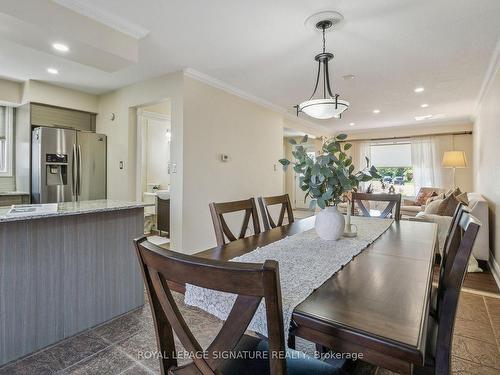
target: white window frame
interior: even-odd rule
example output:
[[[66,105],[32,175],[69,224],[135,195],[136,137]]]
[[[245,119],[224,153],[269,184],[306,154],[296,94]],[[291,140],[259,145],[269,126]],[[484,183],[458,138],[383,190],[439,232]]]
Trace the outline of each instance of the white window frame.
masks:
[[[6,161],[5,169],[1,170],[0,168],[0,177],[13,177],[13,145],[14,141],[13,118],[13,108],[5,105],[5,116],[6,126],[5,133],[6,131],[5,144],[6,146],[4,151],[5,153],[3,156]]]

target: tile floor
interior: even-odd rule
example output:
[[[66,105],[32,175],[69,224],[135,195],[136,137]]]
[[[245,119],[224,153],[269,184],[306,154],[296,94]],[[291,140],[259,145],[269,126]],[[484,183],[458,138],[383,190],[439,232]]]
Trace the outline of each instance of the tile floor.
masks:
[[[36,353],[0,368],[0,375],[23,374],[29,375],[40,374],[97,374],[101,375],[136,374],[159,374],[159,365],[156,359],[145,358],[141,353],[151,350],[156,350],[154,327],[148,304],[107,323],[89,330]],[[455,330],[453,350],[453,374],[500,374],[500,298],[462,292]],[[196,309],[183,306],[182,310],[186,320],[192,328],[195,335],[204,347],[208,346],[222,324],[217,319]],[[361,373],[366,374],[389,375],[390,371],[364,366]],[[311,351],[314,347],[309,343],[298,341],[299,350]],[[175,297],[181,302],[181,295]]]

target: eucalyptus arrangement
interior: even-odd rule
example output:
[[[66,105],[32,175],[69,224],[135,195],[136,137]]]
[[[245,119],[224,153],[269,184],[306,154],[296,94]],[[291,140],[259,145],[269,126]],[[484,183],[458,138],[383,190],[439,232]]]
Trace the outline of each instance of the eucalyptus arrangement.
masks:
[[[347,139],[347,134],[340,134],[324,142],[322,149],[323,153],[315,159],[309,156],[303,144],[308,142],[308,137],[306,134],[298,145],[294,138],[289,141],[294,147],[293,155],[296,161],[292,162],[286,158],[278,160],[285,170],[292,164],[294,171],[300,175],[300,187],[305,193],[304,199],[311,196],[311,209],[317,204],[321,208],[323,208],[340,203],[344,194],[348,192],[357,190],[360,182],[365,182],[381,178],[374,166],[369,166],[369,159],[366,157],[366,168],[360,171],[354,172],[355,167],[352,163],[352,157],[347,155],[345,151],[349,150],[352,146],[352,143],[339,143]]]
[[[328,239],[338,239],[344,230],[344,217],[338,213],[336,208],[346,193],[357,190],[361,182],[365,182],[381,178],[374,166],[370,166],[369,158],[366,158],[366,166],[363,170],[355,172],[355,167],[352,161],[352,157],[347,155],[346,151],[352,147],[351,143],[344,142],[347,138],[347,134],[340,134],[325,141],[322,146],[322,154],[314,158],[309,156],[304,145],[309,140],[306,134],[298,144],[294,138],[289,141],[294,147],[293,154],[295,161],[293,162],[287,159],[280,159],[279,161],[285,171],[292,165],[294,170],[299,176],[300,187],[305,193],[304,199],[311,198],[310,208],[312,209],[317,205],[324,210],[316,217],[316,230],[321,237]],[[327,212],[331,215],[328,222],[324,220],[320,223],[321,215],[323,211]],[[318,227],[326,223],[327,227],[321,234]],[[336,219],[335,228],[331,225]],[[335,208],[329,210],[330,206]],[[335,220],[332,215],[337,216]]]

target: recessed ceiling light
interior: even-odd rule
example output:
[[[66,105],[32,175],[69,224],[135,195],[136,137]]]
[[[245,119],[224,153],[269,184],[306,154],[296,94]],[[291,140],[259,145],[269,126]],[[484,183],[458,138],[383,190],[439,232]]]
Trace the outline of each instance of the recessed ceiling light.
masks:
[[[352,122],[348,125],[353,126],[356,124],[353,122]]]
[[[380,110],[378,109],[374,109],[373,112],[375,114],[379,114],[380,112]]]
[[[53,43],[52,46],[55,50],[62,52],[67,52],[69,51],[69,47],[67,45],[60,43]]]
[[[415,93],[419,93],[424,92],[424,88],[422,87],[418,87],[414,89],[414,91]]]
[[[348,80],[353,80],[355,77],[355,75],[351,74],[346,74],[348,75],[344,75],[343,78],[343,79]]]
[[[47,71],[49,73],[55,75],[59,73],[57,69],[53,68],[48,68]]]
[[[430,105],[426,103],[422,104],[419,106],[422,108],[426,108]]]

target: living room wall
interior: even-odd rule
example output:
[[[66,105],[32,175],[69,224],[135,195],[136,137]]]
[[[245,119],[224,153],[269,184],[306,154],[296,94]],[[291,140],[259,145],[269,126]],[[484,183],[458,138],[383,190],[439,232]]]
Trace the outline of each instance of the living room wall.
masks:
[[[500,246],[496,241],[500,236],[500,221],[498,217],[500,210],[500,149],[498,143],[500,136],[500,64],[497,64],[491,77],[490,83],[482,99],[474,126],[474,134],[475,168],[474,183],[475,189],[482,194],[488,200],[490,211],[490,248],[493,256],[490,260],[496,273],[497,277],[500,276]]]

